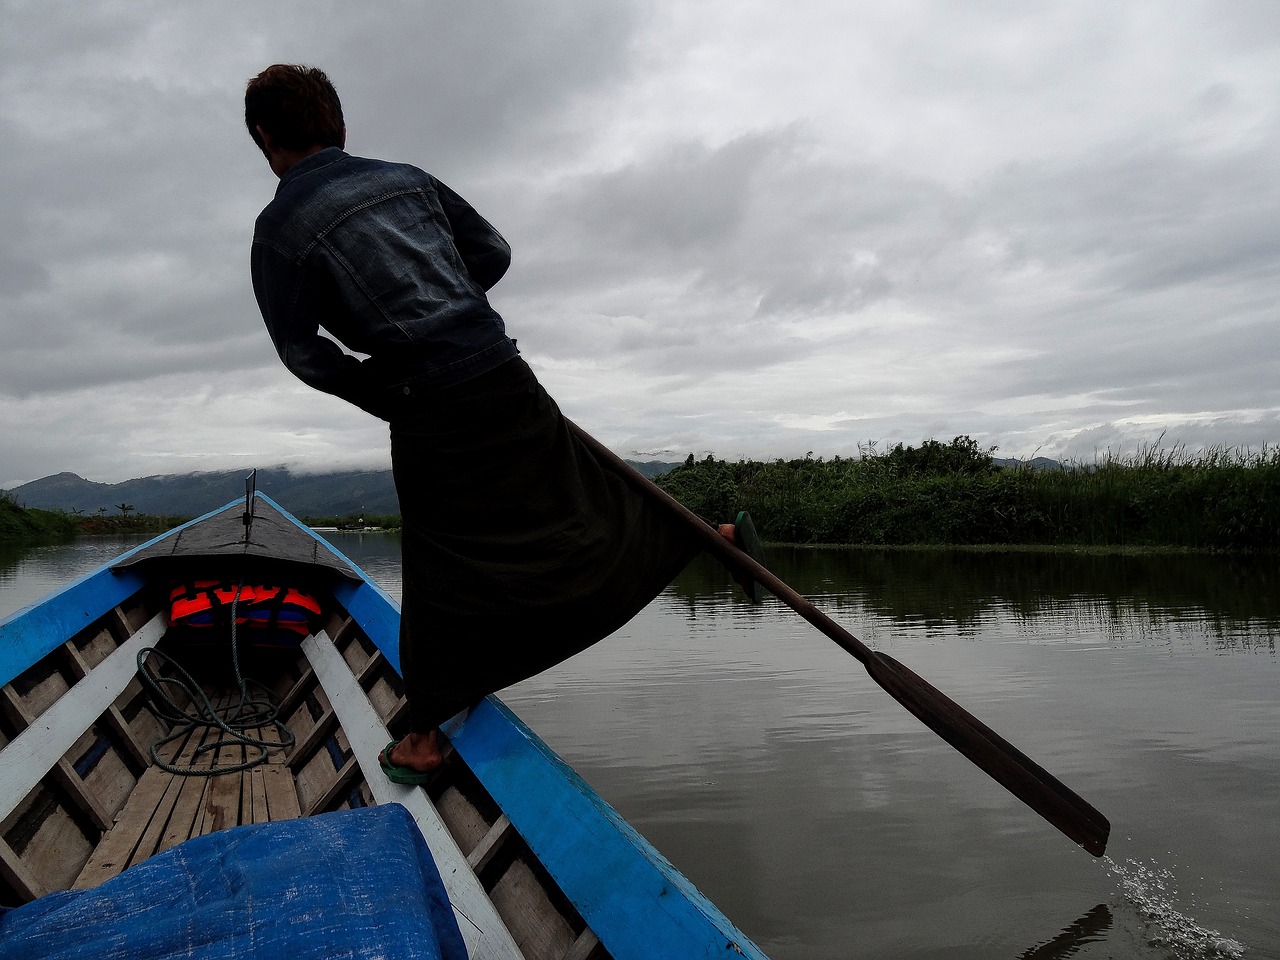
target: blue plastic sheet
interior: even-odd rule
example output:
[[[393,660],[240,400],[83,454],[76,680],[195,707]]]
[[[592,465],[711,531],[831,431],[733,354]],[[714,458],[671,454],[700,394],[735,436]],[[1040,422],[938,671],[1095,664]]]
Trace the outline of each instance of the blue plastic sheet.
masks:
[[[267,824],[241,827],[193,839],[134,867],[90,890],[58,892],[0,914],[0,958],[31,960],[204,960],[376,958],[403,960],[466,960],[466,950],[431,855],[407,811],[397,804]]]

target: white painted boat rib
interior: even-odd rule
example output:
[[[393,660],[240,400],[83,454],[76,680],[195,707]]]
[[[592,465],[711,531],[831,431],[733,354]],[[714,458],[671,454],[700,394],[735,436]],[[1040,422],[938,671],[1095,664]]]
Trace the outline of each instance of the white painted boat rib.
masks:
[[[85,717],[97,719],[110,708],[137,672],[137,656],[141,650],[158,642],[166,630],[165,615],[157,614],[140,629],[75,684],[4,748],[0,765],[0,820],[6,818],[75,743],[86,729]]]
[[[302,648],[328,698],[377,803],[399,803],[409,811],[430,849],[449,897],[471,960],[525,960],[517,944],[423,788],[393,784],[383,773],[376,759],[391,737],[343,657],[323,630],[302,640]]]

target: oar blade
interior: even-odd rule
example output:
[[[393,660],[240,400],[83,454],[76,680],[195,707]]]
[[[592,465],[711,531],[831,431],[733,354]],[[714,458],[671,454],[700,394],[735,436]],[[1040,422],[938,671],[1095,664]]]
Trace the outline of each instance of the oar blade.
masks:
[[[951,699],[892,657],[876,652],[864,664],[869,674],[879,685],[942,738],[1089,853],[1100,857],[1105,851],[1110,831],[1109,821],[1090,804]]]

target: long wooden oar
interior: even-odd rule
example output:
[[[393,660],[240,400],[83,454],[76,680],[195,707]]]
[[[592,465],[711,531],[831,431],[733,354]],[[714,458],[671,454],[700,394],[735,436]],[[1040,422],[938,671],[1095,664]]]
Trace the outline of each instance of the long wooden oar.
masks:
[[[719,532],[576,425],[571,423],[574,433],[595,455],[645,495],[685,521],[707,549],[734,572],[750,576],[856,658],[879,685],[951,745],[1093,856],[1104,854],[1111,826],[1107,818],[1065,785],[936,688],[892,657],[873,651],[759,563],[721,536]]]

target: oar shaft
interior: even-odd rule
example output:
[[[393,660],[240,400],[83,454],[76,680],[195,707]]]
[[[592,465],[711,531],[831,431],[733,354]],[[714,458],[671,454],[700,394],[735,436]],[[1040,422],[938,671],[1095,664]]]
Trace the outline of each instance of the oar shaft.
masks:
[[[1074,841],[1096,856],[1104,853],[1110,828],[1107,819],[1083,799],[944,694],[893,658],[873,651],[765,567],[722,537],[717,530],[576,425],[570,424],[576,436],[598,458],[645,495],[685,521],[707,550],[735,572],[748,575],[861,662],[877,683],[940,736]]]

